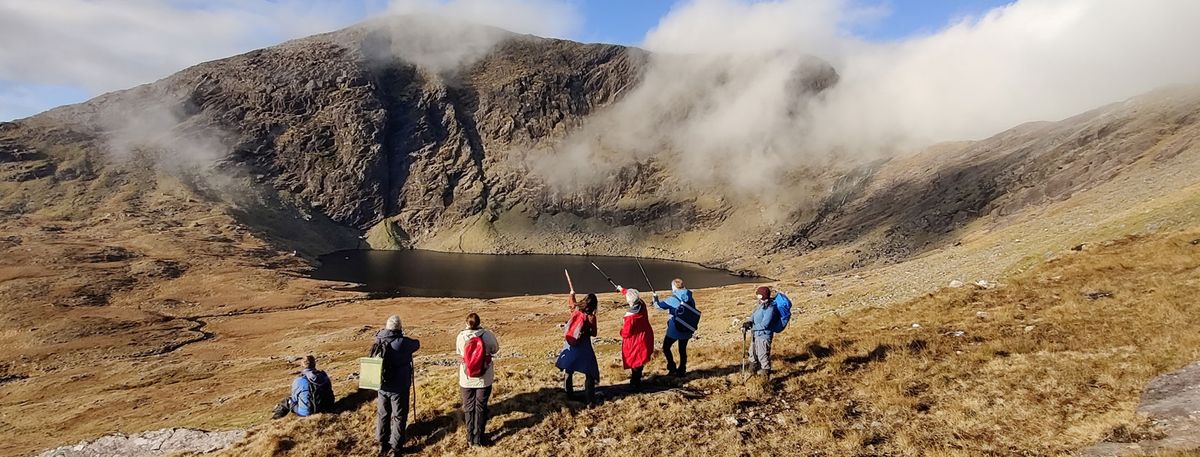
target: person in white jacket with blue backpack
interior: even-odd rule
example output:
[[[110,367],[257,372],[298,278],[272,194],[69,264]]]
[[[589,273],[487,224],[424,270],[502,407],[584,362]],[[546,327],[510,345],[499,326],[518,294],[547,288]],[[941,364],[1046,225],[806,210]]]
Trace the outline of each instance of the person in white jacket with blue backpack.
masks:
[[[671,316],[667,323],[667,329],[662,344],[662,351],[667,362],[668,375],[683,377],[687,373],[687,348],[688,342],[698,328],[701,314],[697,307],[691,291],[683,287],[683,279],[675,278],[671,284],[672,294],[665,300],[660,301],[656,292],[653,296],[654,304],[661,309],[669,311]],[[671,348],[677,341],[679,348],[679,363],[676,365]]]
[[[753,338],[747,354],[751,364],[751,371],[764,376],[769,376],[772,370],[771,361],[771,352],[774,335],[783,331],[791,317],[791,302],[784,294],[776,292],[773,297],[771,289],[765,285],[756,289],[757,304],[752,314],[743,324],[743,330],[751,332]]]

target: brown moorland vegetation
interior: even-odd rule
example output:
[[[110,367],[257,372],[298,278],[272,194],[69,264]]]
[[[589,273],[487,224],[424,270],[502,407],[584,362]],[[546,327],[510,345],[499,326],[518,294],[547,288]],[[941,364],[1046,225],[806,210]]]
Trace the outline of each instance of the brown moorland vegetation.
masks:
[[[652,376],[646,392],[630,394],[613,358],[617,347],[602,338],[599,349],[604,377],[603,403],[591,409],[566,401],[556,387],[557,375],[547,357],[512,363],[502,359],[489,430],[498,443],[482,452],[488,455],[689,455],[756,455],[780,453],[830,455],[1066,455],[1100,440],[1149,433],[1145,420],[1134,413],[1140,391],[1151,377],[1200,359],[1200,233],[1194,231],[1126,237],[1055,258],[1004,280],[1000,287],[945,289],[893,306],[861,309],[842,315],[803,315],[775,340],[777,372],[770,380],[755,377],[741,382],[737,331],[722,320],[745,311],[734,303],[748,291],[743,287],[724,288],[705,297],[706,325],[716,336],[692,349],[692,372],[683,380]],[[374,413],[371,395],[355,394],[344,398],[345,413],[263,424],[225,455],[370,455],[375,449],[370,433]],[[467,449],[460,433],[453,367],[424,366],[418,379],[418,409],[409,444],[423,455],[461,454]],[[553,353],[555,345],[522,340],[523,353]]]

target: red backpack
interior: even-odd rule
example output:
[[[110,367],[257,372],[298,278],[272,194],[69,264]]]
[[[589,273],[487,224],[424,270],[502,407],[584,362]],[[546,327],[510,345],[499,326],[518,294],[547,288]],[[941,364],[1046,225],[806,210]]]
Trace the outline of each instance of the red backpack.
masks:
[[[591,336],[588,327],[588,315],[581,311],[575,311],[571,316],[567,322],[564,337],[567,343],[571,346],[575,346],[582,340]]]
[[[469,338],[464,346],[463,355],[463,362],[467,376],[474,378],[482,377],[491,364],[491,357],[486,348],[483,339],[478,335]]]

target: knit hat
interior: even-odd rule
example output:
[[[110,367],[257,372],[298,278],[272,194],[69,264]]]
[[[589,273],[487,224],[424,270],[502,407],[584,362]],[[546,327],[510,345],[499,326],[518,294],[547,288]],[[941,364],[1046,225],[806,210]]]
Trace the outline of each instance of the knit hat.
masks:
[[[635,289],[629,288],[631,289],[625,289],[625,298],[628,304],[632,305],[638,301],[640,297],[639,295],[639,291]]]
[[[769,300],[771,296],[771,291],[769,287],[765,286],[761,286],[756,289],[756,294],[759,300]]]
[[[642,307],[643,303],[640,299],[639,292],[635,289],[625,289],[625,294],[626,300],[629,305],[627,311],[627,315],[638,314],[642,312]]]

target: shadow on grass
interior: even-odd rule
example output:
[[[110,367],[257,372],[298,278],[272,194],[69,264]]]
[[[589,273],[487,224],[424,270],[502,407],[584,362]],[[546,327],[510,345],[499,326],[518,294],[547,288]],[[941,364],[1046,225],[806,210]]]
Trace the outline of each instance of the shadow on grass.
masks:
[[[363,405],[376,399],[377,395],[377,391],[360,389],[354,391],[348,395],[337,400],[334,405],[334,412],[340,414],[354,411]]]
[[[499,427],[491,427],[490,437],[498,442],[522,430],[535,426],[548,416],[565,408],[574,413],[589,408],[586,404],[580,401],[568,399],[563,389],[558,387],[545,387],[534,391],[523,392],[490,404],[490,414],[493,418],[519,412],[523,417],[505,420]],[[653,376],[645,379],[640,389],[634,390],[627,384],[597,386],[596,391],[597,405],[636,395],[644,395],[676,390],[688,398],[700,398],[704,394],[681,389],[682,385],[691,380],[727,376],[738,372],[742,366],[738,364],[690,371],[685,377]],[[409,441],[408,450],[416,452],[436,443],[449,436],[455,435],[462,424],[461,412],[454,411],[412,424],[408,430]],[[577,385],[576,394],[582,394]]]
[[[490,437],[498,442],[521,431],[535,426],[548,416],[565,408],[573,414],[589,408],[586,404],[577,400],[569,399],[561,387],[544,387],[534,391],[524,392],[490,403],[490,414],[493,418],[518,413],[521,417],[506,420],[497,427],[492,423]],[[640,389],[634,390],[626,383],[596,387],[597,404],[601,404],[636,395],[646,395],[675,390],[687,398],[702,398],[705,394],[688,390],[681,387],[690,380],[724,377],[741,372],[742,366],[740,361],[736,364],[690,371],[683,377],[659,375],[646,378]],[[411,424],[408,429],[409,443],[407,449],[416,452],[458,433],[462,424],[461,412],[453,411]],[[811,341],[801,353],[776,355],[777,363],[793,365],[809,362],[813,365],[798,369],[793,368],[771,379],[772,385],[778,386],[786,380],[820,370],[825,365],[823,361],[835,355],[834,344],[824,345],[817,341]],[[865,356],[849,357],[851,365],[868,363],[885,358],[888,347],[882,347],[870,352]],[[373,396],[373,391],[368,393],[368,402]],[[576,394],[583,394],[576,385]],[[749,377],[743,377],[738,380],[743,382]]]

